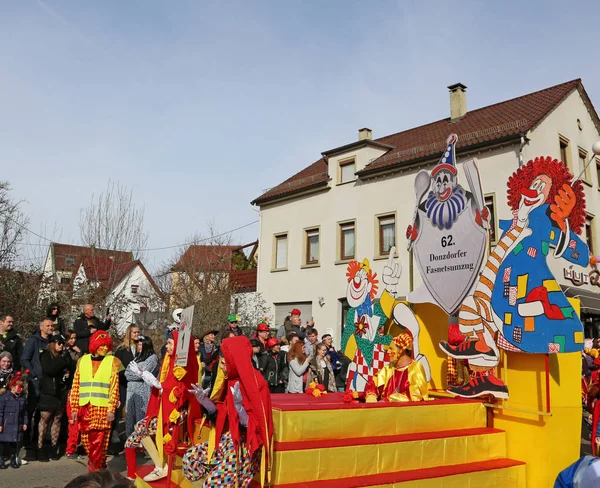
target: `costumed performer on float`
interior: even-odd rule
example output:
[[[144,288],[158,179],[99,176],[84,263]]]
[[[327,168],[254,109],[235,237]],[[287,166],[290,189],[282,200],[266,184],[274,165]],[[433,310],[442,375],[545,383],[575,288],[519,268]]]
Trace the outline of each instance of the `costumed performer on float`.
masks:
[[[167,340],[165,356],[160,367],[158,380],[148,371],[142,371],[142,378],[153,386],[145,417],[136,424],[134,431],[125,442],[125,453],[127,465],[127,477],[135,480],[136,464],[136,449],[144,448],[155,465],[155,469],[144,477],[144,481],[155,481],[168,476],[168,469],[165,459],[165,454],[175,452],[182,427],[192,434],[194,427],[194,421],[202,415],[199,405],[195,402],[189,402],[190,396],[188,392],[192,384],[197,383],[199,379],[198,361],[195,354],[193,341],[190,341],[186,368],[175,365],[176,357],[176,350],[179,332],[173,331]]]
[[[90,337],[89,346],[90,353],[83,356],[78,362],[73,382],[70,396],[71,416],[70,423],[78,422],[81,440],[88,457],[88,472],[95,472],[106,468],[107,451],[109,446],[111,429],[115,416],[115,411],[119,403],[119,372],[122,368],[122,362],[113,355],[109,355],[113,347],[113,341],[107,331],[98,331]]]
[[[226,338],[222,343],[219,362],[219,369],[211,397],[207,397],[207,392],[196,385],[190,390],[208,413],[207,418],[212,425],[208,441],[194,446],[183,456],[183,473],[189,481],[202,480],[202,487],[227,486],[248,487],[256,474],[260,473],[261,486],[269,481],[273,428],[271,400],[268,384],[262,375],[252,365],[252,347],[250,341],[244,336]]]
[[[389,363],[383,368],[379,372],[372,381],[368,383],[365,389],[365,401],[370,404],[378,401],[393,402],[425,401],[429,399],[428,394],[428,383],[422,362],[412,359],[412,351],[413,341],[411,335],[407,332],[403,332],[392,340],[388,350],[389,358]]]
[[[583,327],[580,320],[558,284],[547,263],[549,254],[586,268],[589,261],[589,248],[579,237],[585,222],[585,196],[581,181],[574,181],[565,163],[549,157],[537,157],[513,173],[508,182],[508,204],[513,213],[513,219],[499,221],[503,234],[489,256],[478,280],[473,295],[466,297],[460,308],[458,321],[460,330],[467,339],[457,346],[441,341],[439,346],[451,357],[468,360],[472,376],[469,382],[461,386],[449,387],[448,391],[462,397],[470,398],[490,394],[498,398],[508,398],[508,389],[502,380],[496,377],[495,370],[499,360],[499,347],[509,351],[544,354],[582,351],[584,343]]]

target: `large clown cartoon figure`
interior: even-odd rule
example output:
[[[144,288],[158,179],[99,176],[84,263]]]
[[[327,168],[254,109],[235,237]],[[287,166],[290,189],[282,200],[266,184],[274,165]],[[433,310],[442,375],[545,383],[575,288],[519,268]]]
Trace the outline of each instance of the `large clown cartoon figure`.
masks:
[[[456,164],[456,145],[459,139],[455,133],[448,137],[446,150],[430,174],[423,170],[415,178],[416,203],[413,222],[407,229],[408,248],[413,250],[413,254],[424,284],[409,294],[408,299],[411,303],[435,303],[451,316],[457,311],[462,301],[470,292],[475,282],[487,248],[487,221],[489,213],[485,203],[479,175],[477,161],[473,159],[462,163],[470,192],[466,190],[458,183],[458,172]],[[450,279],[453,286],[448,286]]]
[[[389,345],[392,339],[392,335],[380,334],[380,329],[384,327],[386,317],[379,303],[373,303],[378,287],[377,274],[370,269],[369,261],[366,259],[361,263],[352,260],[348,264],[346,276],[348,281],[346,296],[350,308],[347,313],[346,320],[341,342],[341,349],[352,362],[349,367],[347,384],[349,388],[358,391],[363,391],[366,384],[385,364],[385,346]]]
[[[531,353],[558,353],[579,351],[583,348],[584,336],[581,322],[549,269],[547,260],[550,255],[584,267],[589,263],[589,248],[578,236],[585,222],[585,199],[581,181],[575,181],[564,163],[548,157],[538,157],[517,170],[508,181],[508,204],[514,214],[512,220],[499,221],[503,234],[487,260],[476,285],[474,293],[463,301],[459,314],[459,327],[466,340],[457,346],[442,341],[439,346],[451,357],[468,360],[472,373],[470,381],[462,386],[448,388],[450,392],[467,398],[490,394],[500,398],[508,398],[508,388],[495,374],[500,348],[512,351]]]

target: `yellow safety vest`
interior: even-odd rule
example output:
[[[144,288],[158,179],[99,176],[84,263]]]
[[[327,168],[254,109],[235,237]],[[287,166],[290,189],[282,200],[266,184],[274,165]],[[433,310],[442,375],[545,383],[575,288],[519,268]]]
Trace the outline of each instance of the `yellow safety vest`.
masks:
[[[114,356],[106,356],[102,361],[95,375],[93,373],[91,354],[87,354],[81,358],[79,365],[80,380],[79,401],[80,407],[89,403],[95,406],[104,407],[108,407],[110,388],[110,384],[113,367]]]

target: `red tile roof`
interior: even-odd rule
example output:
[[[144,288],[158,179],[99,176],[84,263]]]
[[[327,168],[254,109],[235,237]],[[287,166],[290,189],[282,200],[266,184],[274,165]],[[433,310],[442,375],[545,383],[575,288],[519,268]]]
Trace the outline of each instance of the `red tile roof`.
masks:
[[[214,271],[227,271],[231,270],[232,264],[232,253],[240,249],[240,246],[201,245],[190,245],[184,253],[173,267],[173,271],[181,271],[191,267],[197,270]]]
[[[446,139],[450,133],[456,133],[459,137],[457,147],[463,149],[486,145],[506,139],[518,137],[521,132],[526,132],[534,127],[574,90],[578,89],[596,123],[600,126],[600,120],[586,94],[580,78],[533,93],[475,110],[469,111],[461,118],[452,122],[447,118],[422,126],[380,138],[375,141],[395,147],[371,163],[356,174],[363,176],[384,171],[422,159],[432,159],[440,156],[446,146]],[[266,192],[251,203],[258,205],[320,185],[325,187],[329,180],[326,161],[321,159],[282,183]]]
[[[133,253],[129,252],[108,250],[83,246],[79,246],[56,243],[51,243],[55,271],[60,272],[73,272],[77,270],[81,261],[84,256],[94,256],[100,258],[107,258],[112,257],[115,263],[123,263],[133,261]],[[67,258],[73,258],[73,264],[67,264]]]

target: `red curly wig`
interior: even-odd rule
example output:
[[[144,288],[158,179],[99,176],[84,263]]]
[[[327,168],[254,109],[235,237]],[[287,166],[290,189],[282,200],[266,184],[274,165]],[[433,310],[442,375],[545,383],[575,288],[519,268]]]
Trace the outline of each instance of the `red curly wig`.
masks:
[[[113,347],[113,341],[109,334],[105,331],[99,330],[93,334],[90,338],[89,345],[89,352],[92,354],[96,354],[97,350],[103,345],[107,346],[110,351]]]
[[[523,190],[529,188],[535,178],[541,175],[547,175],[553,181],[548,198],[547,203],[553,204],[559,189],[565,184],[570,185],[573,179],[573,175],[569,171],[565,163],[548,156],[546,157],[536,157],[535,160],[531,160],[512,174],[507,183],[508,188],[507,197],[509,207],[514,211],[518,209]],[[585,196],[582,183],[578,180],[572,186],[576,199],[576,203],[569,217],[569,223],[570,227],[575,233],[580,234],[585,223]]]

